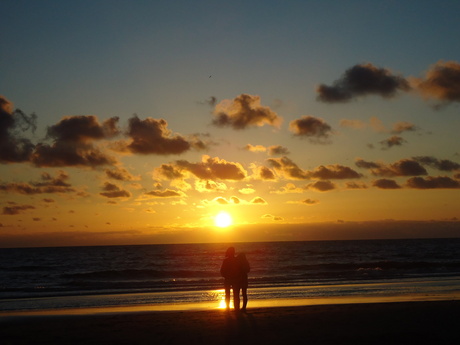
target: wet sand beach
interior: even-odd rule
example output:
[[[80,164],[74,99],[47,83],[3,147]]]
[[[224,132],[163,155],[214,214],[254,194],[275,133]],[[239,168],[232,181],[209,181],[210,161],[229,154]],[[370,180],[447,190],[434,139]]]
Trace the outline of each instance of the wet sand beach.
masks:
[[[299,343],[312,344],[460,344],[460,331],[458,327],[460,316],[460,301],[440,301],[321,305],[290,307],[260,308],[249,309],[247,314],[217,309],[211,310],[189,311],[136,312],[72,315],[0,317],[0,337],[2,344],[206,344],[291,344]]]

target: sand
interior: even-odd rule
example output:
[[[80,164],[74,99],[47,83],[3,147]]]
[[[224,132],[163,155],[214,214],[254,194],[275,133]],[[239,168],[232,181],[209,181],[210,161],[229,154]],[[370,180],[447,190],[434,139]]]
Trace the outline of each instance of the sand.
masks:
[[[0,318],[0,343],[5,345],[14,344],[206,344],[310,344],[384,344],[388,345],[401,344],[460,344],[460,301],[451,301],[382,303],[325,305],[249,309],[247,314],[223,310],[146,312],[48,316],[4,317]]]

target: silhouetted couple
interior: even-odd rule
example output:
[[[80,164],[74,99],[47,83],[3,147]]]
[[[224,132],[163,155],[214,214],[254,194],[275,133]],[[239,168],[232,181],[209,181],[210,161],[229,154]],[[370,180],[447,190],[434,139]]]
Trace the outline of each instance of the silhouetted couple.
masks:
[[[235,247],[229,247],[226,252],[226,256],[222,264],[220,272],[224,278],[225,296],[225,300],[227,309],[230,309],[230,303],[231,289],[233,293],[234,307],[236,311],[240,311],[240,289],[242,292],[243,302],[241,310],[245,313],[248,300],[247,294],[248,280],[248,273],[251,269],[244,253],[241,253],[235,257]]]

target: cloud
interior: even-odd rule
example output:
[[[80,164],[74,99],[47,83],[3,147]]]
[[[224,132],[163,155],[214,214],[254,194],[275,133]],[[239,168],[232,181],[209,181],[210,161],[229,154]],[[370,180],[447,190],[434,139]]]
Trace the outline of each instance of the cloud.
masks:
[[[307,177],[314,178],[323,180],[336,179],[352,179],[361,178],[362,174],[357,173],[356,171],[348,167],[337,164],[333,165],[324,166],[322,165],[307,173]]]
[[[140,176],[134,176],[125,169],[120,167],[116,167],[111,169],[106,169],[105,172],[108,178],[109,178],[121,181],[133,181],[140,180]]]
[[[313,199],[308,198],[303,200],[297,201],[289,201],[288,203],[292,204],[296,204],[309,205],[309,206],[318,204],[319,202],[320,201],[316,200]]]
[[[197,178],[205,180],[241,180],[246,177],[247,173],[240,163],[231,162],[215,157],[213,158],[204,154],[202,157],[202,162],[198,163],[194,163],[184,160],[179,160],[169,164],[163,164],[159,169],[155,169],[155,174],[159,175],[167,179],[176,178],[186,178],[189,173]]]
[[[108,198],[127,198],[131,197],[131,193],[127,191],[122,189],[118,186],[114,184],[107,182],[106,181],[103,187],[104,192],[101,192],[100,195],[101,195]]]
[[[163,119],[154,119],[149,117],[144,120],[139,119],[137,116],[134,116],[128,120],[128,129],[127,134],[131,139],[131,143],[126,144],[126,148],[130,153],[147,154],[156,154],[161,155],[180,154],[190,150],[192,144],[179,134],[173,135],[167,127],[167,121]]]
[[[276,179],[275,173],[269,168],[264,166],[258,166],[260,167],[253,166],[253,177],[258,180],[271,181],[277,180]]]
[[[117,117],[111,118],[100,124],[96,116],[66,116],[58,123],[48,128],[47,133],[47,138],[54,140],[51,145],[41,143],[36,146],[31,158],[31,162],[38,167],[43,167],[84,166],[95,167],[103,165],[112,165],[116,163],[116,159],[103,152],[93,144],[96,141],[111,138],[118,134],[118,130],[116,126],[118,121]]]
[[[312,189],[314,189],[321,192],[324,192],[332,190],[336,188],[335,184],[330,181],[317,181],[308,185],[307,184],[307,188]]]
[[[244,194],[251,194],[255,193],[255,189],[254,189],[251,187],[247,186],[247,187],[239,189],[239,193]]]
[[[434,99],[445,103],[456,102],[460,102],[460,63],[453,61],[440,61],[430,67],[423,79],[414,78],[411,81],[413,85],[421,94],[426,99]]]
[[[356,129],[363,129],[370,128],[376,132],[380,133],[387,132],[388,132],[382,121],[376,117],[371,117],[369,121],[369,123],[359,120],[342,119],[340,122],[340,126],[342,127]]]
[[[308,178],[308,174],[294,163],[292,160],[285,156],[279,158],[271,158],[266,161],[279,173],[287,178],[292,179],[297,179],[302,180]]]
[[[406,183],[408,187],[418,189],[456,189],[460,188],[460,182],[446,176],[441,176],[435,177],[429,176],[425,178],[419,177],[413,177],[409,179]]]
[[[378,176],[384,176],[388,177],[399,176],[410,176],[427,175],[427,171],[416,160],[406,159],[402,159],[396,162],[389,165],[386,165],[382,163],[371,162],[365,161],[361,159],[357,159],[355,163],[358,167],[369,169],[373,175]]]
[[[195,190],[199,192],[213,192],[226,191],[228,188],[226,184],[218,181],[206,180],[196,180],[195,183]]]
[[[271,191],[271,193],[280,194],[298,193],[302,193],[305,192],[305,188],[301,188],[297,187],[292,183],[288,183],[284,186],[282,186],[279,190]]]
[[[345,185],[346,188],[349,189],[366,189],[368,188],[366,184],[362,183],[352,182],[346,182]]]
[[[423,164],[442,171],[451,171],[460,170],[460,164],[457,163],[449,160],[440,160],[434,157],[430,156],[416,156],[418,157],[413,157],[413,159]]]
[[[207,100],[198,102],[199,104],[208,105],[212,107],[214,107],[215,106],[217,102],[217,98],[214,96],[210,96]]]
[[[147,195],[154,197],[164,198],[175,197],[179,197],[183,196],[183,194],[173,190],[167,189],[163,191],[156,190],[144,193]]]
[[[269,146],[268,151],[270,156],[279,155],[286,155],[290,153],[289,150],[285,147],[279,145]]]
[[[201,202],[207,205],[224,205],[233,204],[237,205],[243,203],[247,203],[247,202],[235,196],[233,196],[228,199],[227,199],[223,197],[217,197],[211,200],[212,201],[204,200]]]
[[[28,161],[34,149],[35,145],[28,139],[21,136],[21,132],[29,130],[35,131],[36,127],[36,114],[27,115],[18,109],[13,111],[13,104],[4,97],[0,95],[0,163],[19,163]]]
[[[216,126],[221,127],[229,126],[237,130],[245,129],[249,127],[262,126],[266,124],[279,128],[282,118],[278,116],[276,112],[272,111],[269,107],[260,105],[260,96],[246,94],[242,94],[231,100],[224,100],[217,104],[214,111],[215,118],[212,123]]]
[[[282,146],[278,145],[274,145],[267,147],[266,147],[262,145],[256,145],[248,144],[243,148],[246,150],[252,152],[267,152],[270,156],[279,155],[286,155],[290,153],[288,149]]]
[[[55,178],[46,172],[42,173],[40,181],[32,181],[28,183],[22,182],[4,183],[0,184],[0,191],[17,193],[26,195],[61,193],[73,193],[77,190],[65,181],[69,179],[69,175],[63,171],[59,171]]]
[[[181,171],[183,169],[181,169],[173,164],[162,164],[159,168],[155,168],[154,171],[154,176],[157,176],[162,179],[171,180],[182,179],[186,177]]]
[[[353,179],[362,177],[362,175],[348,167],[337,164],[334,165],[320,166],[311,171],[301,169],[298,165],[285,156],[281,158],[271,158],[266,161],[279,173],[287,178],[300,180],[307,179],[319,179],[323,180],[336,179]]]
[[[290,131],[294,133],[295,136],[301,137],[309,139],[312,143],[327,143],[327,140],[330,138],[332,129],[330,125],[323,120],[312,116],[304,116],[299,119],[294,120],[290,122]]]
[[[260,197],[255,197],[257,198],[253,198],[250,202],[251,204],[264,205],[268,203],[264,200],[264,199]]]
[[[31,205],[15,205],[11,206],[5,206],[3,209],[3,215],[15,215],[23,213],[28,210],[35,209],[35,207]]]
[[[284,219],[283,217],[271,215],[272,214],[265,214],[260,217],[263,219],[270,219],[276,221],[283,221]]]
[[[398,189],[402,188],[396,183],[396,181],[389,179],[379,179],[372,182],[373,187],[374,186],[381,189]]]
[[[403,138],[396,135],[382,141],[380,141],[381,146],[382,144],[382,149],[387,149],[391,148],[395,146],[402,146],[403,144],[408,142]]]
[[[396,134],[400,134],[407,131],[415,131],[417,130],[417,126],[415,126],[415,124],[409,122],[403,121],[401,121],[394,124],[393,125],[393,129],[392,127],[391,133]]]
[[[334,82],[332,86],[328,86],[323,84],[319,85],[315,91],[318,93],[317,100],[328,103],[347,102],[358,97],[370,95],[379,95],[386,98],[394,97],[400,91],[408,91],[410,88],[408,81],[402,76],[394,75],[387,69],[383,68],[379,68],[369,63],[365,64],[358,64],[345,71],[344,75],[339,79]]]
[[[261,145],[256,145],[248,144],[243,148],[246,150],[250,152],[266,152],[267,150],[267,148],[265,146]]]

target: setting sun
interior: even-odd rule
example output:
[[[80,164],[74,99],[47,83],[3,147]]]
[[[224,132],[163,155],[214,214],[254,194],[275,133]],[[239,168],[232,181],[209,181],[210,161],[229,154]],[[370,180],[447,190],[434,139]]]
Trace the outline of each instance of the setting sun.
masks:
[[[219,213],[218,213],[214,219],[216,227],[217,226],[223,228],[227,227],[231,225],[233,221],[231,215],[228,213],[223,211]]]

